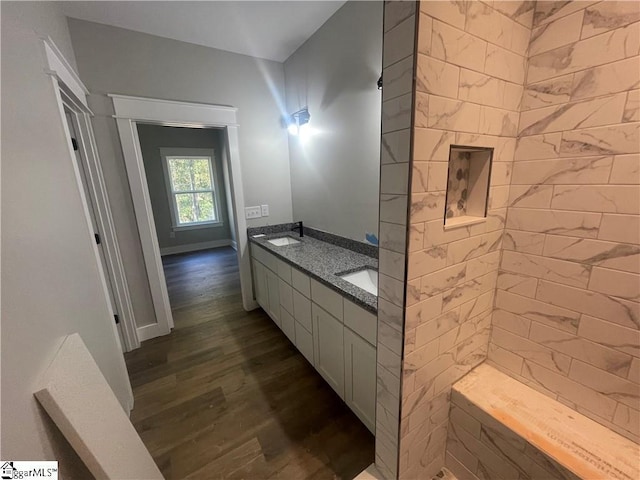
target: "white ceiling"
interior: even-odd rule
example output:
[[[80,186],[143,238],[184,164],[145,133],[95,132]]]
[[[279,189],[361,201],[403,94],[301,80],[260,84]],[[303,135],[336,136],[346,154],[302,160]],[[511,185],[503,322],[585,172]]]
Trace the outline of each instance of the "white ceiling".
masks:
[[[344,4],[346,0],[336,1],[321,0],[317,1],[79,1],[61,2],[66,16],[110,25],[182,41],[266,59],[283,62]]]

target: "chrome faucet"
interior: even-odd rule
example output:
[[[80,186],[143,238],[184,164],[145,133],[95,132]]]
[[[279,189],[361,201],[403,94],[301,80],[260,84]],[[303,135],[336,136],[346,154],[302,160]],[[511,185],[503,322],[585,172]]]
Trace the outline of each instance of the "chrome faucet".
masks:
[[[300,221],[295,224],[297,225],[292,228],[293,231],[298,230],[300,231],[300,237],[303,237],[304,235],[303,227],[303,223],[304,222]]]

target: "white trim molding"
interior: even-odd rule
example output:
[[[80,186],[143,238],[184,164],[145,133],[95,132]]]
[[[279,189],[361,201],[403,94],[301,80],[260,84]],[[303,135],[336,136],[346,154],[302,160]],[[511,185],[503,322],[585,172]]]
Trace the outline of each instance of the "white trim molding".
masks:
[[[138,123],[198,128],[219,128],[224,130],[230,179],[230,186],[234,219],[233,227],[238,244],[238,256],[243,306],[247,311],[256,307],[253,295],[250,261],[244,212],[244,200],[238,138],[237,109],[232,107],[109,94],[113,102],[117,126],[122,146],[143,252],[144,259],[156,314],[157,324],[138,328],[138,336],[145,339],[169,333],[174,324],[169,302],[159,246],[155,226],[137,128]]]
[[[231,239],[223,239],[217,240],[181,245],[160,248],[161,256],[171,255],[185,253],[228,246],[232,246],[232,242]]]
[[[79,77],[50,37],[41,37],[43,44],[46,60],[48,67],[48,73],[56,77],[59,81],[59,86],[73,95],[69,97],[76,103],[79,102],[85,112],[91,114],[86,98],[89,92],[85,85],[82,82]]]
[[[104,274],[108,277],[112,287],[113,301],[121,324],[120,328],[114,327],[119,342],[124,352],[138,348],[140,344],[137,333],[132,305],[112,216],[101,164],[90,119],[93,115],[87,103],[88,90],[50,37],[41,37],[46,64],[45,73],[50,75],[56,87],[56,96],[58,100],[62,122],[69,146],[70,157],[75,169],[76,162],[64,111],[64,105],[73,112],[78,129],[76,133],[79,150],[88,183],[87,187],[95,213],[97,227],[101,236],[106,267]],[[81,197],[84,193],[80,172],[76,170]],[[102,270],[102,263],[96,249],[98,267]],[[90,230],[91,221],[87,219]],[[108,296],[109,289],[105,287]]]
[[[174,101],[112,94],[108,95],[118,107],[115,111],[115,118],[125,118],[129,119],[136,118],[140,112],[144,112],[146,122],[158,122],[166,125],[191,126],[198,128],[237,126],[236,119],[237,109],[233,107]],[[212,109],[216,109],[213,115]]]

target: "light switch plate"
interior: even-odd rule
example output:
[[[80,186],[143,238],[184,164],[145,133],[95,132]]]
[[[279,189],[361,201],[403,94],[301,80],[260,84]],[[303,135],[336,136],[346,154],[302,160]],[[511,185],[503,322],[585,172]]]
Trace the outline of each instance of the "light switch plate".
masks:
[[[269,205],[261,205],[261,214],[264,218],[265,217],[269,216]]]
[[[251,207],[245,207],[245,218],[248,219],[260,218],[262,216],[261,211],[261,207],[259,206],[253,206]]]

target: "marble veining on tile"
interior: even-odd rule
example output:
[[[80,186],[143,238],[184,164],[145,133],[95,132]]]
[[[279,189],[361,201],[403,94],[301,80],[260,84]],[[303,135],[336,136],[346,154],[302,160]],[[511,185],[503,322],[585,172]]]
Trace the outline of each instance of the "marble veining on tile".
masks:
[[[640,20],[640,6],[638,2],[632,1],[628,2],[624,1],[615,2],[607,1],[586,8],[582,30],[582,38],[590,37],[610,30],[615,29]]]
[[[631,439],[639,437],[640,429],[632,423],[640,419],[639,356],[640,328],[640,186],[640,76],[640,4],[636,2],[559,1],[539,2],[448,2],[422,1],[417,40],[417,86],[415,94],[409,219],[408,223],[407,284],[402,296],[406,315],[404,327],[399,467],[400,478],[431,478],[442,466],[442,461],[460,468],[460,478],[553,478],[575,480],[573,473],[498,428],[455,413],[463,425],[474,425],[474,439],[458,426],[452,432],[451,451],[443,452],[441,414],[426,406],[479,363],[486,360],[525,385]],[[494,148],[486,222],[444,231],[442,217],[464,213],[463,196],[465,176],[446,175],[451,144]],[[389,279],[386,294],[399,304],[399,287]],[[397,208],[386,208],[385,221],[406,206],[399,199]],[[497,455],[509,459],[506,463],[495,462]],[[490,325],[495,333],[489,342]]]

